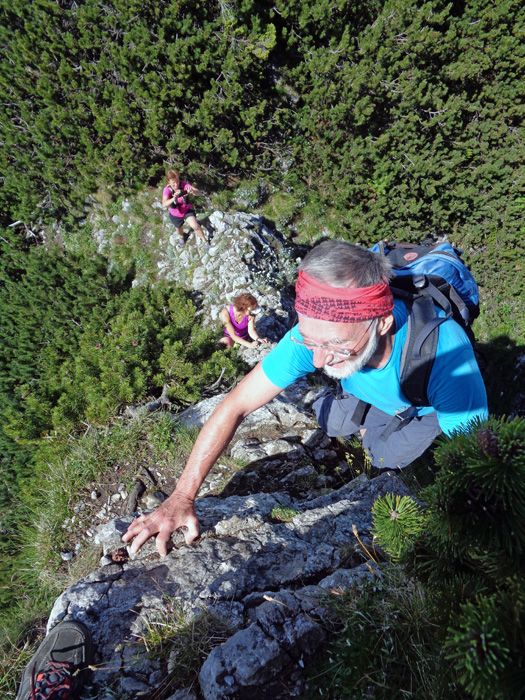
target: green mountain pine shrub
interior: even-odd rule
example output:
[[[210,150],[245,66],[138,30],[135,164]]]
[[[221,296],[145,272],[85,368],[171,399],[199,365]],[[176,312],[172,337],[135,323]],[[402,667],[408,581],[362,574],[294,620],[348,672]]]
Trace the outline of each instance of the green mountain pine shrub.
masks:
[[[297,145],[295,157],[321,198],[339,211],[349,234],[365,242],[383,237],[420,239],[427,234],[442,231],[462,238],[462,244],[478,247],[486,243],[489,236],[501,242],[507,238],[502,229],[512,228],[514,241],[518,244],[519,214],[509,201],[518,203],[521,193],[517,165],[520,151],[516,96],[523,88],[511,76],[519,74],[523,47],[521,40],[522,13],[512,1],[500,3],[495,12],[492,4],[484,1],[463,4],[460,10],[447,3],[387,2],[375,19],[358,34],[337,26],[329,39],[312,45],[311,37],[289,39],[307,59],[296,65],[287,64],[284,78],[302,98],[294,123]],[[504,183],[512,173],[518,176],[506,189]],[[297,180],[295,167],[287,178],[295,185]]]
[[[434,484],[425,492],[424,497],[428,504],[428,534],[431,545],[443,559],[452,557],[482,576],[488,575],[500,579],[519,571],[523,572],[525,565],[525,418],[509,420],[490,417],[487,421],[451,439],[440,438],[441,445],[435,454],[436,463],[441,469]]]
[[[29,222],[52,216],[82,215],[84,198],[102,182],[112,183],[128,193],[163,169],[164,163],[173,159],[198,169],[203,162],[221,169],[251,167],[256,160],[267,168],[273,157],[262,145],[275,127],[274,109],[280,100],[271,92],[266,72],[269,55],[276,46],[276,30],[265,9],[259,13],[253,0],[229,3],[186,1],[171,5],[138,4],[112,0],[103,6],[92,0],[71,7],[44,0],[1,1],[0,37],[4,50],[0,73],[0,114],[5,136],[0,161],[4,175],[1,203],[4,222],[20,217]]]
[[[424,526],[424,511],[411,497],[395,495],[389,493],[375,501],[372,510],[374,526],[372,532],[378,544],[384,547],[389,554],[396,560],[400,558],[406,549],[412,547],[415,541],[422,533]]]
[[[451,620],[445,647],[461,685],[475,698],[481,700],[504,700],[521,697],[525,684],[525,646],[523,616],[523,610],[525,603],[525,584],[522,576],[516,576],[507,581],[504,587],[487,596],[481,596],[462,605],[459,615]]]
[[[103,6],[91,0],[69,9],[46,0],[3,2],[0,34],[5,51],[0,73],[0,117],[5,135],[0,155],[4,182],[0,200],[5,224],[16,218],[35,223],[50,216],[83,215],[85,194],[108,182],[120,193],[132,191],[159,174],[167,163],[184,167],[188,175],[205,177],[212,189],[222,189],[228,175],[263,175],[297,195],[298,217],[305,206],[321,218],[332,213],[338,234],[369,242],[383,237],[423,239],[429,233],[446,232],[458,243],[479,252],[486,244],[500,252],[506,264],[515,268],[521,258],[523,187],[519,166],[523,158],[522,122],[524,9],[513,0],[474,0],[458,5],[398,0],[394,3],[343,4],[338,0],[316,0],[307,4],[283,0],[277,5],[244,0],[205,3],[188,0],[173,7],[136,6],[114,0]],[[523,289],[518,274],[508,281],[515,296]],[[499,264],[493,262],[490,275],[506,275]]]
[[[109,420],[119,406],[139,401],[153,391],[159,392],[165,384],[172,402],[183,406],[199,399],[204,388],[215,381],[224,368],[226,378],[233,379],[240,364],[229,355],[216,350],[216,333],[213,329],[203,330],[188,292],[165,285],[158,284],[155,288],[135,288],[121,295],[110,304],[109,314],[99,318],[95,317],[87,326],[80,342],[77,354],[62,365],[60,373],[64,389],[52,414],[53,426],[74,428],[81,418],[99,424]]]
[[[37,441],[52,427],[51,414],[64,389],[60,375],[62,363],[77,352],[84,328],[90,321],[93,311],[102,316],[107,312],[108,304],[125,289],[126,283],[116,268],[110,271],[105,260],[100,255],[92,258],[64,255],[59,248],[29,247],[14,235],[0,242],[0,341],[2,349],[0,356],[0,450],[3,456],[0,492],[0,504],[5,505],[20,484],[31,472],[28,466]]]
[[[491,418],[471,426],[469,430],[451,437],[439,437],[435,456],[436,463],[441,468],[433,485],[424,490],[423,499],[428,504],[424,516],[424,528],[409,551],[400,549],[407,541],[401,528],[405,519],[407,531],[414,525],[414,515],[411,509],[404,510],[390,498],[381,500],[374,508],[374,523],[380,543],[395,553],[401,552],[407,574],[415,577],[439,611],[442,629],[449,628],[446,637],[439,640],[453,666],[456,681],[476,700],[517,698],[523,690],[525,675],[525,629],[522,612],[525,601],[525,531],[523,527],[525,512],[525,418]],[[392,511],[398,516],[392,520]]]

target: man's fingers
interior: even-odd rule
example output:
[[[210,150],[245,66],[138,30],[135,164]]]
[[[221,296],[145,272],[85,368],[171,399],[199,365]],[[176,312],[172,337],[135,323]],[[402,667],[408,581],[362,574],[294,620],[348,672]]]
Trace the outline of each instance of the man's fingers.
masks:
[[[142,530],[142,524],[147,516],[142,515],[137,519],[130,524],[126,533],[122,537],[122,541],[127,542],[128,541]]]
[[[167,508],[164,504],[153,513],[141,516],[131,523],[126,532],[122,537],[123,542],[128,542],[134,537],[133,543],[130,548],[130,553],[135,554],[149,538],[156,535],[156,546],[160,556],[164,557],[167,553],[167,544],[173,531],[183,527],[186,544],[190,544],[198,537],[199,531],[198,521],[193,508],[193,502],[186,498],[178,496],[177,508]]]
[[[196,518],[189,520],[188,521],[184,530],[184,534],[185,540],[188,545],[192,543],[199,535],[199,531],[198,522]]]
[[[146,541],[154,534],[155,534],[155,530],[144,527],[137,536],[134,540],[130,550],[134,555]]]
[[[136,553],[145,542],[158,531],[158,528],[152,515],[142,515],[131,524],[122,539],[125,543],[135,537],[130,550],[133,554]]]
[[[167,542],[170,536],[170,533],[167,533],[167,536],[165,536],[160,532],[156,539],[156,546],[160,556],[164,558],[167,554]]]

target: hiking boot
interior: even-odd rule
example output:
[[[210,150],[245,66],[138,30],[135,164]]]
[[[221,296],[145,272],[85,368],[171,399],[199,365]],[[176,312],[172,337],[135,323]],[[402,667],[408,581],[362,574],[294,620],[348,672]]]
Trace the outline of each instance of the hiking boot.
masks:
[[[185,242],[184,238],[179,237],[178,242],[179,247],[182,248],[185,246]]]
[[[21,684],[15,700],[72,700],[76,695],[76,691],[81,687],[83,679],[83,672],[92,660],[92,646],[91,635],[87,627],[80,622],[69,620],[60,623],[51,630],[42,643],[23,672]]]

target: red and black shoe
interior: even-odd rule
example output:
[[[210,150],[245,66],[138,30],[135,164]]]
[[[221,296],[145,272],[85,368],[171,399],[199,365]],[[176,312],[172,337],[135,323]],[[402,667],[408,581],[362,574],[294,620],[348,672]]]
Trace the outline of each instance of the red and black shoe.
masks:
[[[92,646],[91,635],[87,627],[82,623],[72,620],[62,622],[55,626],[46,637],[25,669],[16,700],[73,700],[83,681],[83,672],[92,661]]]

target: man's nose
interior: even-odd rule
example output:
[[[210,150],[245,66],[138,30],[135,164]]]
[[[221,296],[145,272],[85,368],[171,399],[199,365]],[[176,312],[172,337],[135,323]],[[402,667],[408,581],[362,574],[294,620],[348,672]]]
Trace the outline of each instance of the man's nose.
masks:
[[[334,358],[333,352],[323,348],[317,347],[313,351],[313,363],[316,368],[320,368],[324,366],[330,360]]]

